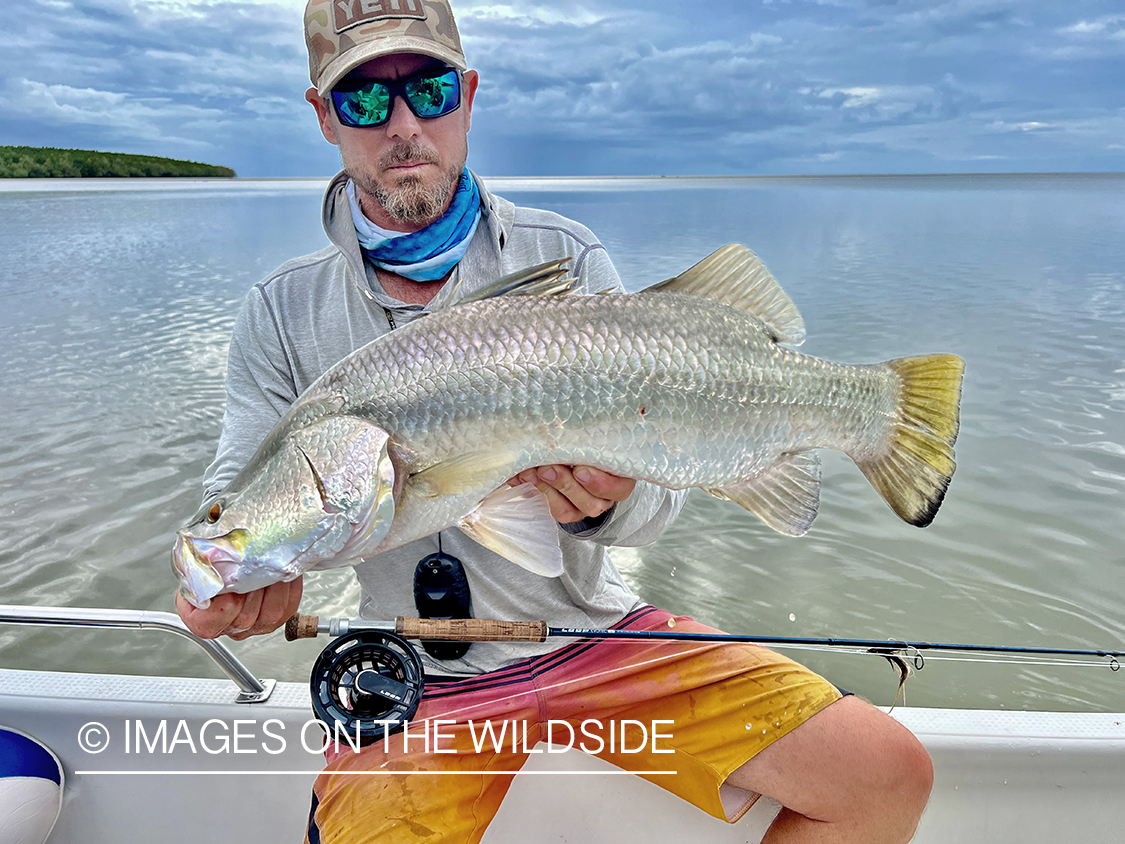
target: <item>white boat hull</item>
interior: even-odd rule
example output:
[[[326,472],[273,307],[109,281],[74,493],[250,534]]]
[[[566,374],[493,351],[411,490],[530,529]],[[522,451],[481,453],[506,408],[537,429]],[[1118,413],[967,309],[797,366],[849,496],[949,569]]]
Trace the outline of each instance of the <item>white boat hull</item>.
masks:
[[[301,727],[312,718],[307,686],[280,682],[266,703],[236,704],[233,684],[220,680],[0,670],[0,723],[36,736],[59,756],[67,773],[64,808],[50,840],[54,844],[97,844],[126,841],[197,844],[200,835],[221,830],[224,840],[298,842],[304,835],[312,785],[321,759],[301,745]],[[1117,810],[1125,790],[1125,714],[982,711],[900,708],[892,713],[921,739],[935,760],[936,788],[915,840],[921,844],[1082,841],[1091,844],[1125,841],[1125,827]],[[544,830],[544,840],[590,844],[654,840],[707,841],[713,844],[758,842],[779,807],[764,798],[735,826],[714,819],[642,779],[612,774],[616,769],[598,759],[573,751],[532,755],[484,839],[492,844],[529,841],[528,829]],[[81,729],[95,721],[106,728],[110,743],[98,753],[87,752],[78,744]],[[316,747],[316,727],[306,731],[306,743]],[[139,753],[135,733],[138,719],[144,732]],[[222,747],[223,734],[231,743],[225,752],[209,753]],[[86,729],[89,742],[97,739],[97,727]],[[160,722],[166,722],[163,743],[156,733]],[[126,752],[126,726],[132,735]]]

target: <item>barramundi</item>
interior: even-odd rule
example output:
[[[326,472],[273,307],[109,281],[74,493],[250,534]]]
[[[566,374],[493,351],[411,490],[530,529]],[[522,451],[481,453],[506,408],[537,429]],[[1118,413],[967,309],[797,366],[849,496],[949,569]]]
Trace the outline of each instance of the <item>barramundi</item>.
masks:
[[[777,531],[797,537],[808,530],[819,509],[820,466],[815,449],[837,449],[849,455],[896,514],[913,525],[928,526],[939,508],[954,470],[963,361],[955,355],[935,354],[864,365],[839,364],[796,352],[806,333],[800,313],[759,259],[745,247],[732,243],[680,275],[640,292],[576,296],[562,260],[533,268],[466,295],[447,285],[431,314],[378,338],[332,367],[301,395],[218,499],[208,502],[177,537],[172,559],[185,597],[199,607],[221,592],[246,592],[314,570],[344,565],[455,526],[484,546],[547,578],[563,570],[557,528],[544,495],[529,483],[511,487],[505,482],[527,468],[550,464],[583,465],[677,489],[696,488],[741,505]]]

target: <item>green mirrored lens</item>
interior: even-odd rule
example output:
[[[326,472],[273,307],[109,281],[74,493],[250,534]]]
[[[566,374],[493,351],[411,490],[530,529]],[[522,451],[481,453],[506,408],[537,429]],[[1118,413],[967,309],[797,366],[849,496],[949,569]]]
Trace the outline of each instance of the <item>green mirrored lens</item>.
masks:
[[[333,92],[338,112],[344,121],[360,126],[377,125],[387,121],[391,99],[389,91],[384,85],[374,82],[358,90],[347,92]]]
[[[417,116],[426,118],[440,116],[457,107],[459,99],[457,72],[449,71],[438,76],[426,77],[409,81],[405,86],[405,93],[413,110]]]

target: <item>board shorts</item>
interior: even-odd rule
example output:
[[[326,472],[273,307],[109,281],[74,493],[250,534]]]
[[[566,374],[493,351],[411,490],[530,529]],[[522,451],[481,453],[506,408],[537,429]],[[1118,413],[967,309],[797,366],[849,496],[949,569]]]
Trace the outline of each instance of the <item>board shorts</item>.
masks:
[[[756,754],[841,697],[837,687],[793,661],[756,644],[583,639],[549,653],[470,678],[428,678],[420,705],[408,728],[355,751],[344,741],[327,751],[328,765],[315,781],[306,844],[415,844],[420,841],[477,844],[495,815],[516,774],[540,741],[577,748],[639,775],[714,816],[734,823],[759,796],[740,789],[720,788],[727,777]],[[625,617],[615,628],[719,633],[688,618],[644,605]]]

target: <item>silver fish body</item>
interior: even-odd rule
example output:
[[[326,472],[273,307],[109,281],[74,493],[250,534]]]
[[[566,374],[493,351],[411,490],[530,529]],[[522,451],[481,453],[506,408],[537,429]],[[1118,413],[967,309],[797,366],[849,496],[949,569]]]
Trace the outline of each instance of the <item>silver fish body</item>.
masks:
[[[887,424],[895,397],[893,375],[887,368],[840,365],[818,360],[777,345],[754,318],[701,298],[675,293],[490,300],[432,316],[432,326],[420,321],[353,356],[316,388],[315,393],[344,395],[350,383],[364,386],[350,395],[351,411],[391,432],[400,464],[410,476],[476,451],[505,453],[493,470],[456,495],[436,495],[407,479],[392,527],[379,551],[434,533],[434,525],[452,526],[491,491],[523,469],[548,464],[587,465],[672,488],[722,489],[758,473],[788,451],[877,444]]]
[[[637,294],[496,296],[439,310],[365,346],[329,370],[298,400],[229,489],[213,524],[206,518],[181,532],[174,557],[189,599],[204,603],[217,586],[188,586],[185,559],[222,569],[220,591],[245,591],[267,580],[295,578],[301,571],[351,562],[457,525],[479,541],[530,568],[543,549],[520,550],[521,538],[492,530],[516,511],[543,522],[545,504],[533,490],[508,491],[504,481],[527,468],[549,464],[584,465],[674,488],[697,487],[736,501],[785,534],[801,535],[816,515],[820,468],[812,449],[831,448],[848,452],[901,517],[922,525],[932,519],[953,469],[952,456],[961,373],[959,358],[938,355],[870,365],[839,364],[805,356],[777,342],[804,338],[799,316],[768,274],[753,283],[783,300],[765,305],[755,296],[748,305],[730,292],[764,267],[741,246],[742,269],[725,273],[720,289],[697,294],[707,261],[670,283]],[[255,511],[270,512],[274,524],[336,510],[336,527],[298,530],[296,545],[275,553],[284,565],[213,550],[217,537],[263,532],[229,513],[253,498]],[[327,486],[353,487],[351,515]],[[308,432],[344,424],[355,430],[311,438]],[[926,475],[921,481],[902,481],[903,475]],[[277,456],[289,451],[287,471]]]

